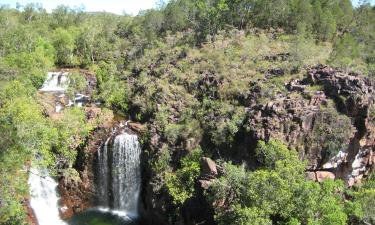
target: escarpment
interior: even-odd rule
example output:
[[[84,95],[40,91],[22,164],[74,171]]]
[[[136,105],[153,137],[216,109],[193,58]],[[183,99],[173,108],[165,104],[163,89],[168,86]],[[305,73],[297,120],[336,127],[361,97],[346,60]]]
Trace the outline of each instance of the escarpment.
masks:
[[[253,138],[267,140],[272,138],[284,140],[292,148],[297,150],[301,159],[307,160],[309,177],[315,180],[319,180],[319,176],[323,171],[333,173],[329,177],[335,177],[343,179],[351,186],[356,182],[360,182],[361,178],[367,175],[373,166],[374,135],[374,125],[372,112],[374,105],[374,82],[367,78],[353,73],[349,73],[324,66],[317,66],[309,69],[305,78],[298,80],[291,80],[286,85],[289,91],[285,94],[278,94],[274,99],[255,109],[249,108],[250,114],[248,122]],[[336,146],[336,151],[331,152],[330,145]]]
[[[202,194],[211,184],[214,179],[221,176],[220,165],[215,163],[221,160],[231,161],[243,165],[250,170],[258,168],[258,163],[255,159],[254,150],[259,140],[267,141],[273,139],[282,140],[293,151],[297,151],[300,160],[307,160],[306,178],[319,182],[329,179],[342,179],[348,187],[360,183],[367,177],[374,168],[375,132],[374,113],[375,91],[375,84],[373,80],[360,74],[350,73],[323,65],[319,65],[308,69],[301,79],[289,79],[284,84],[285,91],[279,91],[273,96],[265,98],[262,83],[267,82],[267,78],[254,81],[248,83],[249,93],[237,96],[237,100],[245,110],[245,115],[231,145],[216,146],[210,138],[210,131],[204,125],[207,121],[200,121],[203,128],[200,136],[177,137],[177,142],[171,143],[168,135],[160,129],[155,121],[149,121],[148,126],[149,138],[145,145],[148,150],[147,158],[151,163],[162,156],[168,148],[172,153],[169,159],[173,168],[179,168],[180,161],[184,154],[199,145],[207,151],[211,152],[211,158],[201,158],[201,173],[196,182],[197,194],[182,206],[179,216],[170,216],[170,212],[174,212],[171,196],[165,191],[163,176],[151,166],[147,166],[143,171],[146,173],[142,198],[146,211],[167,224],[169,220],[177,224],[193,224],[199,221],[208,225],[213,216],[211,211],[213,206],[206,202]],[[175,122],[180,120],[178,111],[170,114],[170,119]],[[195,218],[185,222],[182,211],[190,209],[189,218]],[[212,119],[220,121],[218,113],[213,115]],[[210,82],[219,85],[212,76]],[[201,212],[195,212],[193,208],[201,208]],[[192,118],[190,125],[196,122]],[[231,118],[223,118],[228,122]],[[185,104],[181,98],[181,105]]]

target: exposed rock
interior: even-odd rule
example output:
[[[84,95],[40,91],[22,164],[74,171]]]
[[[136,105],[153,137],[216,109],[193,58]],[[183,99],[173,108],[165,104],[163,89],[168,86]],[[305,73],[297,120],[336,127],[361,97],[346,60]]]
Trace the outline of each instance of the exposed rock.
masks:
[[[202,157],[200,161],[201,167],[201,175],[199,180],[200,186],[204,189],[208,189],[212,183],[213,179],[215,179],[218,175],[218,168],[215,162],[211,159],[206,157]]]
[[[286,73],[285,72],[282,68],[273,68],[275,69],[270,69],[267,71],[265,76],[267,77],[265,78],[270,78],[275,77],[282,76]]]
[[[218,175],[217,166],[216,168],[216,163],[211,159],[206,157],[202,157],[201,161],[202,175],[205,176],[216,176]]]
[[[199,180],[200,185],[203,189],[207,190],[210,186],[212,184],[212,180]]]
[[[93,199],[92,189],[90,181],[87,177],[81,180],[77,181],[70,179],[64,176],[59,182],[59,192],[61,196],[61,200],[62,206],[60,209],[60,213],[63,219],[67,219],[71,217],[75,214],[81,212],[86,209],[93,205],[92,199]]]
[[[316,180],[319,182],[321,182],[327,179],[329,179],[334,180],[335,178],[335,177],[334,173],[326,171],[317,171],[316,174]]]
[[[108,122],[95,129],[82,148],[78,149],[78,156],[74,166],[74,168],[79,174],[79,179],[71,179],[68,177],[61,177],[58,186],[61,197],[61,202],[62,208],[60,211],[62,218],[66,219],[71,217],[75,213],[80,212],[94,205],[95,201],[95,188],[94,177],[95,167],[94,169],[95,154],[101,145],[101,144],[105,142],[107,138],[112,132],[111,126]],[[90,109],[89,112],[93,112]]]
[[[316,181],[317,180],[316,173],[312,171],[308,171],[310,172],[306,172],[306,177],[309,181],[310,180]]]
[[[290,55],[290,53],[278,53],[280,54],[271,55],[267,55],[263,57],[264,60],[271,61],[285,61],[289,59]]]
[[[29,199],[26,199],[23,203],[24,206],[26,210],[27,215],[27,219],[26,219],[28,224],[31,225],[38,225],[38,222],[35,214],[31,206],[30,205]]]
[[[322,66],[318,66],[308,69],[307,78],[289,81],[285,84],[288,91],[284,92],[280,91],[274,95],[269,94],[260,83],[268,78],[263,78],[258,81],[249,81],[248,92],[244,91],[235,96],[235,100],[241,105],[245,107],[246,119],[242,130],[238,131],[232,146],[218,150],[210,147],[209,134],[201,140],[194,140],[189,137],[181,143],[170,143],[152,120],[148,125],[149,139],[146,147],[151,156],[159,155],[161,149],[168,148],[172,159],[172,166],[178,166],[178,161],[185,152],[190,150],[195,143],[200,144],[207,151],[212,151],[212,159],[223,158],[233,160],[235,164],[245,163],[247,168],[251,170],[257,168],[257,163],[254,159],[254,149],[258,140],[280,139],[290,147],[298,152],[300,159],[308,161],[308,171],[305,176],[309,179],[320,182],[327,179],[343,179],[350,185],[361,182],[362,178],[367,176],[370,170],[374,167],[375,159],[372,155],[375,144],[375,138],[374,120],[369,117],[369,110],[374,103],[374,83],[367,78],[354,74],[347,74],[342,71]],[[146,210],[162,220],[167,221],[169,212],[176,210],[169,207],[170,197],[167,193],[161,191],[162,182],[151,168],[145,168],[147,177],[142,195]],[[325,122],[325,114],[338,116],[345,121],[345,136],[342,140],[343,146],[333,152],[326,152],[319,140],[318,128]],[[198,89],[208,95],[210,99],[217,100],[217,91],[223,82],[216,76],[208,71],[203,71],[197,82],[189,83],[189,89]],[[196,185],[200,187],[196,190],[202,192],[212,184],[213,180],[223,173],[213,160],[204,157],[201,161],[201,174]],[[182,107],[172,104],[167,118],[168,122],[174,122],[179,120],[178,115]],[[360,154],[361,161],[358,168],[353,168],[352,165],[358,153],[366,150],[367,155]],[[225,199],[220,199],[208,207],[226,207]],[[271,71],[263,70],[263,74],[268,72],[273,76],[282,75],[282,71]],[[340,127],[343,123],[330,118],[330,124]],[[156,106],[161,110],[162,102],[169,99],[162,96]],[[179,221],[183,220],[182,214],[178,216]],[[337,150],[342,150],[336,155],[332,155]],[[276,56],[269,60],[278,60]],[[320,90],[315,90],[318,85]],[[265,88],[270,88],[266,84]],[[314,139],[310,137],[314,134]]]
[[[145,126],[139,123],[133,122],[128,122],[127,124],[129,128],[133,130],[138,133],[140,133],[144,132],[146,128],[145,127]]]
[[[273,100],[262,106],[248,108],[249,118],[248,125],[251,129],[252,138],[259,140],[279,139],[283,140],[292,148],[296,149],[300,153],[300,158],[305,159],[309,162],[308,169],[317,171],[320,169],[333,169],[333,176],[346,180],[350,184],[349,179],[356,180],[367,173],[372,167],[370,156],[374,150],[375,144],[375,134],[374,121],[370,118],[369,109],[374,106],[375,92],[375,85],[373,81],[367,78],[354,73],[346,73],[343,71],[324,66],[319,65],[308,70],[307,78],[300,80],[292,80],[285,85],[290,92],[286,94],[279,94]],[[306,143],[313,131],[317,120],[322,116],[321,108],[327,105],[329,99],[334,101],[338,111],[350,118],[352,121],[351,134],[347,139],[347,149],[342,149],[341,155],[332,158],[328,160],[323,157],[321,146],[318,145],[312,146]],[[322,85],[323,91],[307,91],[306,86]],[[332,174],[323,173],[324,176],[332,177]],[[362,154],[358,156],[359,152],[366,152],[366,155]],[[309,177],[314,176],[310,173]]]

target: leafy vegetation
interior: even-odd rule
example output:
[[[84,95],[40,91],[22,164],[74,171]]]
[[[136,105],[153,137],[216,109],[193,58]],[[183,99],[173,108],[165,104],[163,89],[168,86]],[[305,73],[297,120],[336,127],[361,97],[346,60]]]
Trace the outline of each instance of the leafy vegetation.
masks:
[[[338,181],[327,180],[320,184],[310,181],[305,181],[304,170],[305,167],[304,162],[299,161],[295,152],[289,150],[279,141],[272,140],[267,143],[260,141],[257,148],[257,159],[263,165],[262,169],[254,171],[247,171],[242,167],[233,165],[229,163],[225,164],[225,175],[215,181],[206,194],[213,204],[219,204],[215,211],[215,215],[216,221],[220,224],[234,223],[239,224],[334,224],[347,224],[348,217],[345,210],[345,201],[343,195],[344,188],[342,182]]]
[[[145,123],[150,130],[143,139],[145,147],[155,140],[161,143],[156,149],[147,149],[152,184],[158,194],[166,194],[172,205],[181,210],[197,193],[197,181],[201,172],[199,161],[202,155],[221,160],[225,173],[213,183],[203,196],[211,203],[217,224],[347,224],[374,223],[373,203],[375,198],[373,180],[353,189],[346,189],[340,180],[320,183],[305,180],[305,162],[300,161],[296,152],[277,140],[250,142],[243,141],[252,135],[248,120],[254,109],[265,106],[280,95],[290,93],[284,84],[290,80],[302,78],[308,66],[319,64],[329,64],[347,70],[355,70],[374,79],[375,74],[375,7],[365,1],[356,8],[347,0],[172,0],[156,9],[143,11],[138,16],[118,15],[107,13],[86,13],[82,9],[59,6],[49,14],[39,4],[28,4],[16,10],[0,5],[0,148],[0,224],[21,224],[25,222],[25,208],[23,204],[28,195],[27,168],[36,163],[62,173],[77,175],[72,167],[77,157],[77,148],[96,126],[100,118],[93,122],[88,120],[83,109],[76,108],[66,109],[56,118],[48,118],[37,94],[48,70],[62,68],[84,68],[96,73],[97,85],[92,97],[106,107],[130,116],[134,120]],[[327,159],[346,147],[353,133],[350,118],[337,112],[334,106],[329,105],[318,112],[311,136],[304,144],[314,146]],[[78,74],[72,74],[68,93],[71,97],[85,89],[85,80]],[[256,161],[256,166],[238,165],[249,144],[257,145],[253,152],[245,152]],[[323,90],[322,86],[306,87],[311,92]]]
[[[193,196],[195,188],[195,181],[200,173],[200,168],[199,161],[203,152],[199,149],[195,149],[185,157],[181,159],[181,167],[173,173],[167,171],[165,175],[166,182],[166,186],[173,199],[173,202],[177,205],[182,205],[185,201]]]

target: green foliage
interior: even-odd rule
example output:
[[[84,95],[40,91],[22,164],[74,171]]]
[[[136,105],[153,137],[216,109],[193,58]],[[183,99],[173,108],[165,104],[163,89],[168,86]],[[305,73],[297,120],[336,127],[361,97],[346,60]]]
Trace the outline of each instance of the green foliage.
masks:
[[[339,114],[331,105],[326,108],[322,109],[319,115],[315,121],[315,124],[309,142],[314,147],[318,147],[318,149],[322,149],[322,153],[323,161],[326,160],[335,155],[341,150],[346,148],[349,144],[348,141],[353,134],[353,129],[350,118],[344,115]]]
[[[333,48],[333,51],[331,57],[331,62],[335,65],[341,68],[348,70],[349,68],[353,68],[356,64],[355,60],[359,58],[359,49],[358,44],[353,37],[349,34],[344,34],[335,44]]]
[[[164,175],[163,173],[166,171],[168,171],[170,167],[169,163],[171,162],[171,158],[169,150],[165,144],[161,149],[159,154],[157,158],[152,163],[152,167],[154,172],[158,175]]]
[[[0,224],[23,224],[25,218],[24,206],[22,203],[28,194],[28,188],[27,184],[28,172],[24,169],[26,164],[31,161],[37,156],[41,156],[44,160],[40,163],[46,166],[54,164],[54,157],[50,150],[57,133],[51,126],[48,120],[43,116],[41,107],[37,103],[33,96],[35,89],[31,86],[26,85],[16,81],[11,81],[0,94],[0,100],[1,104],[0,111],[0,133],[2,134],[0,138],[0,175],[2,178],[0,182]]]
[[[77,60],[73,53],[74,50],[76,46],[75,43],[75,39],[73,30],[66,30],[62,28],[57,28],[54,32],[52,40],[53,40],[53,45],[56,50],[56,62],[58,65],[65,66],[72,66],[77,65]]]
[[[299,22],[297,26],[297,34],[294,38],[290,51],[293,62],[294,61],[293,65],[296,70],[299,71],[300,69],[304,64],[305,60],[309,58],[310,56],[310,50],[313,45],[311,38],[308,33],[307,30],[307,26],[304,22]]]
[[[165,184],[168,191],[173,200],[173,203],[178,206],[182,205],[185,201],[193,196],[195,189],[194,187],[196,180],[200,173],[200,166],[199,161],[202,155],[202,150],[199,148],[193,150],[187,155],[181,159],[181,164],[180,168],[173,172],[166,172],[165,177]]]
[[[127,111],[128,107],[127,87],[126,87],[125,83],[113,77],[106,81],[101,84],[99,88],[99,92],[98,99],[104,102],[106,107],[110,107],[125,112]]]
[[[239,130],[243,123],[245,116],[245,111],[243,107],[236,107],[220,101],[211,101],[207,99],[204,99],[199,114],[200,119],[203,123],[204,129],[208,130],[212,143],[218,146],[223,145],[230,145],[233,143],[235,135],[239,132]]]
[[[326,62],[330,54],[329,64],[347,69],[355,69],[374,76],[374,31],[375,15],[373,6],[365,3],[354,9],[349,0],[332,1],[321,0],[172,0],[157,9],[147,10],[135,17],[114,15],[107,13],[86,13],[80,8],[58,7],[49,15],[39,4],[29,4],[19,10],[0,7],[0,127],[0,176],[0,223],[22,224],[25,213],[21,203],[27,194],[25,165],[37,155],[42,155],[44,166],[65,168],[64,174],[79,179],[72,166],[77,154],[76,150],[96,124],[88,122],[83,110],[74,108],[64,111],[56,120],[46,118],[34,95],[36,90],[41,86],[47,71],[55,66],[88,68],[96,74],[98,88],[94,97],[106,107],[133,114],[135,119],[149,122],[150,127],[155,129],[164,145],[157,154],[150,152],[150,165],[158,191],[166,188],[176,206],[181,206],[196,193],[194,188],[199,172],[199,157],[203,154],[226,153],[226,157],[232,157],[242,136],[247,134],[244,125],[251,110],[259,104],[265,105],[279,93],[287,93],[285,83],[292,79],[300,79],[306,66]],[[215,180],[206,198],[215,206],[215,219],[220,224],[344,224],[348,219],[373,223],[373,190],[365,187],[359,188],[351,196],[354,200],[343,203],[341,183],[328,181],[321,184],[304,181],[304,163],[299,161],[296,153],[277,141],[259,141],[255,157],[260,166],[257,171],[248,171],[244,168],[225,163],[225,175]],[[317,116],[312,136],[305,144],[323,151],[323,157],[328,158],[346,146],[353,133],[349,118],[338,113],[332,108],[326,108]],[[86,82],[82,76],[73,73],[68,92],[70,96],[85,89]],[[181,155],[183,151],[202,143],[206,149],[193,151],[181,159],[180,165],[174,165],[172,159]],[[284,75],[276,76],[268,73],[273,69],[284,71]]]
[[[340,194],[343,190],[343,183],[329,180],[320,184],[310,181],[305,181],[304,172],[305,167],[304,163],[299,161],[294,151],[289,150],[278,141],[272,140],[268,143],[260,142],[257,149],[257,154],[258,160],[262,161],[265,165],[271,165],[264,169],[260,169],[253,171],[247,171],[243,168],[229,164],[225,164],[225,175],[214,181],[206,195],[210,202],[221,202],[221,204],[215,206],[215,218],[218,224],[226,224],[236,221],[236,224],[273,224],[272,221],[275,217],[282,224],[319,224],[323,225],[334,224],[346,224],[348,218],[345,212],[344,200]]]
[[[54,140],[54,147],[58,154],[59,160],[62,164],[68,167],[72,167],[77,155],[76,148],[81,144],[82,144],[92,128],[92,124],[87,123],[86,118],[85,112],[80,108],[72,108],[64,110],[62,117],[52,122],[54,127],[58,133],[58,139]]]
[[[359,186],[352,192],[350,194],[354,199],[354,201],[348,202],[347,206],[349,210],[348,214],[352,216],[355,222],[363,222],[367,224],[371,224],[375,222],[375,211],[373,206],[375,203],[375,176],[371,175],[364,184],[362,184]]]
[[[291,159],[296,161],[298,160],[295,155],[293,151],[289,150],[283,143],[277,140],[270,140],[269,142],[259,141],[256,148],[255,152],[255,156],[256,156],[259,163],[267,168],[273,168],[275,167],[275,163],[280,160],[287,160]]]

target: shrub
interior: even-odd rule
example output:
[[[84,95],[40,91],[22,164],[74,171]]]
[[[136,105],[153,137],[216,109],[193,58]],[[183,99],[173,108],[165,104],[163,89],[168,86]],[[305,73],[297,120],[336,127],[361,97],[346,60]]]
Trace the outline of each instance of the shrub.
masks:
[[[181,159],[181,167],[174,172],[166,172],[165,177],[166,181],[165,184],[169,194],[172,198],[175,205],[181,205],[188,199],[192,197],[195,191],[194,187],[196,180],[200,173],[200,166],[199,161],[202,155],[202,150],[199,148],[197,148]]]

